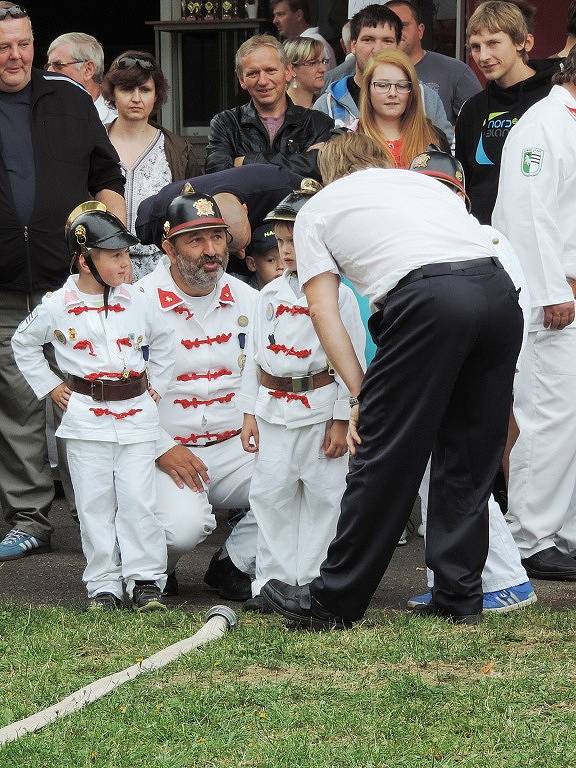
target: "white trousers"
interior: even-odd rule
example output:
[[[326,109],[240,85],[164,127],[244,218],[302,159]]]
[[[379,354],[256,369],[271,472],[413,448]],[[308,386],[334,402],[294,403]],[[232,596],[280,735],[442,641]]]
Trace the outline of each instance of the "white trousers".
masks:
[[[291,429],[257,419],[259,434],[259,448],[250,491],[250,504],[258,526],[258,538],[256,556],[256,577],[252,584],[252,592],[255,597],[267,580],[274,578],[293,585],[308,583],[319,574],[320,566],[326,556],[328,546],[335,534],[348,467],[348,454],[336,459],[326,458],[322,449],[327,424],[322,423]]]
[[[484,593],[497,591],[519,585],[529,580],[524,568],[521,563],[519,552],[507,523],[494,497],[490,495],[489,504],[489,549],[485,565],[482,574],[482,585]],[[422,523],[426,526],[428,499],[430,480],[430,462],[429,460],[419,491],[421,502]],[[434,572],[427,567],[427,582],[430,589],[434,584]]]
[[[164,531],[156,515],[155,463],[155,445],[154,441],[122,445],[112,442],[66,439],[66,445],[69,465],[80,525],[82,547],[87,563],[83,576],[90,597],[102,592],[109,592],[122,599],[122,581],[126,586],[126,591],[131,596],[135,580],[153,581],[162,589],[166,580],[166,545]]]
[[[523,559],[555,545],[563,552],[572,555],[576,553],[576,327],[571,326],[561,331],[543,329],[529,333],[526,345],[520,357],[515,389],[514,412],[520,433],[510,455],[509,507],[508,517],[512,532]]]
[[[253,455],[245,452],[238,436],[211,446],[191,449],[207,466],[210,482],[205,492],[196,492],[187,487],[180,489],[168,475],[160,470],[156,469],[156,480],[158,499],[158,516],[165,529],[168,552],[168,571],[172,572],[181,555],[192,550],[210,534],[216,526],[213,508],[233,509],[249,506],[249,488],[254,465]],[[226,542],[226,549],[234,565],[242,571],[254,575],[257,531],[254,517],[250,511],[233,528]]]

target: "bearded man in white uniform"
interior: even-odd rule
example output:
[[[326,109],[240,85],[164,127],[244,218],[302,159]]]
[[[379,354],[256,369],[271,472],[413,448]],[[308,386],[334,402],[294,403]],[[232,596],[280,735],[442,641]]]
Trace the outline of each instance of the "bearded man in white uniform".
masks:
[[[242,416],[234,402],[240,388],[248,339],[252,329],[257,291],[225,272],[228,261],[228,228],[213,197],[190,190],[173,200],[168,207],[163,248],[165,255],[155,270],[138,282],[152,302],[158,305],[165,320],[175,331],[176,361],[172,380],[159,406],[160,424],[165,434],[157,446],[157,487],[159,516],[166,530],[169,581],[166,594],[177,594],[178,587],[174,572],[178,558],[198,545],[216,526],[212,507],[231,509],[248,507],[249,486],[253,470],[253,456],[244,452],[240,440]],[[249,511],[234,527],[224,547],[215,553],[204,579],[227,600],[247,600],[251,595],[251,577],[254,573],[257,525]]]

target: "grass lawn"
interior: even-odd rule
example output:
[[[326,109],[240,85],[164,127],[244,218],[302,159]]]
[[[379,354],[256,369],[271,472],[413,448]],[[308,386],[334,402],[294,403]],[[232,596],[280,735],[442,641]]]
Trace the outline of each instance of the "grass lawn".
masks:
[[[537,608],[487,620],[477,627],[453,627],[434,619],[414,619],[404,614],[370,613],[367,621],[350,631],[319,634],[287,630],[278,619],[242,617],[238,630],[156,673],[144,675],[85,709],[0,749],[0,768],[79,768],[90,766],[113,768],[234,768],[242,766],[264,768],[372,768],[573,768],[576,764],[576,611],[553,612]],[[178,611],[144,616],[125,611],[114,614],[94,615],[53,608],[31,609],[0,605],[0,727],[38,711],[97,678],[123,668],[173,642],[195,633],[203,617]]]

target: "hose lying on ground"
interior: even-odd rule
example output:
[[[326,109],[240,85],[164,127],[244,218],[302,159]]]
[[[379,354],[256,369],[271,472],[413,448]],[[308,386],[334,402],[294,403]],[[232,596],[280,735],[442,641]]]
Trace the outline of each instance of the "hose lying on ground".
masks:
[[[192,636],[166,647],[139,663],[95,681],[73,693],[59,702],[33,715],[0,729],[0,746],[15,740],[28,733],[38,730],[60,718],[80,709],[86,705],[103,697],[122,684],[144,673],[158,670],[188,652],[223,636],[227,630],[234,629],[237,623],[237,618],[233,610],[226,606],[218,605],[210,609],[206,616],[206,623]]]

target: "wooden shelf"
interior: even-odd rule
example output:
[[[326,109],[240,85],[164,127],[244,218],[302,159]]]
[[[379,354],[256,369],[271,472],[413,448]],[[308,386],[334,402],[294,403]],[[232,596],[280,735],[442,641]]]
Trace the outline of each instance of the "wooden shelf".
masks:
[[[267,19],[240,19],[204,21],[189,21],[182,19],[183,20],[150,21],[146,21],[145,24],[154,27],[155,31],[175,32],[192,31],[220,31],[231,30],[254,29],[259,28],[261,24],[265,23]]]

